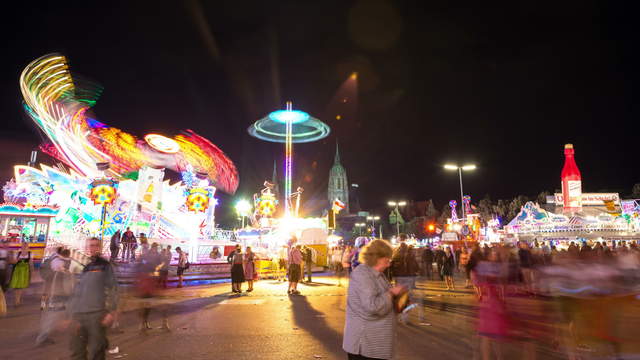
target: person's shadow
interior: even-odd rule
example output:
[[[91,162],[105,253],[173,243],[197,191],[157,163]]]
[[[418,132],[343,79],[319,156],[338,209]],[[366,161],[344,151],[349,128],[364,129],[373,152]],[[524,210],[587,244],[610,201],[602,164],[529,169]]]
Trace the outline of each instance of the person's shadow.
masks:
[[[342,338],[342,334],[336,331],[328,325],[326,319],[324,318],[325,314],[313,308],[305,296],[289,296],[292,306],[294,324],[301,329],[305,330],[310,334],[316,338],[322,343],[326,350],[334,354],[336,358],[340,358],[345,357],[345,353],[341,351]]]

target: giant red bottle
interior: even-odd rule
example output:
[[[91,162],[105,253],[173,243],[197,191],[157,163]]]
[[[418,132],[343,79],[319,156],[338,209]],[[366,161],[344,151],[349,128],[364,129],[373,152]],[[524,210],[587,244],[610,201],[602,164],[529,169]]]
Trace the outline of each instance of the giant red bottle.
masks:
[[[574,158],[574,149],[572,144],[566,144],[564,150],[565,160],[561,175],[561,179],[563,199],[563,208],[564,212],[577,212],[581,210],[581,175]]]

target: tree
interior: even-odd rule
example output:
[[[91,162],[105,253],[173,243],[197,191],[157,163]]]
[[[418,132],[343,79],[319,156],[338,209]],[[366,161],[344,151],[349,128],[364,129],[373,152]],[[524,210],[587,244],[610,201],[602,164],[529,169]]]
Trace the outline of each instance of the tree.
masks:
[[[633,186],[631,196],[634,199],[640,199],[640,183],[637,183]]]
[[[527,196],[519,195],[512,199],[508,206],[507,219],[508,217],[509,221],[518,215],[522,207],[528,200]]]
[[[496,213],[494,209],[494,205],[493,205],[489,195],[486,195],[484,198],[479,201],[478,206],[478,211],[480,215],[481,220],[485,222],[485,223],[493,218],[494,214]]]
[[[545,205],[546,203],[546,198],[552,194],[545,190],[541,192],[540,192],[536,198],[536,201],[541,207]]]
[[[447,220],[450,216],[450,208],[448,204],[448,203],[443,206],[443,207],[439,217],[438,218],[438,223],[441,224],[446,224]]]
[[[507,215],[508,211],[508,202],[502,199],[499,199],[493,206],[494,212],[495,214],[504,219]]]
[[[428,220],[433,221],[438,217],[438,212],[433,203],[432,199],[429,199],[427,203],[426,212],[426,214],[425,214]]]

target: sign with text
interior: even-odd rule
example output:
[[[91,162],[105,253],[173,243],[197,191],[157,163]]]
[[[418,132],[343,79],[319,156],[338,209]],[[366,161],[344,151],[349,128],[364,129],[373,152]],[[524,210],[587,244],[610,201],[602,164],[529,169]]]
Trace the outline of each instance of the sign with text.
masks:
[[[616,205],[620,205],[620,198],[618,193],[582,193],[581,198],[581,205],[604,205],[606,201],[613,201]],[[557,205],[563,204],[564,201],[562,193],[555,193],[553,198],[553,202]]]

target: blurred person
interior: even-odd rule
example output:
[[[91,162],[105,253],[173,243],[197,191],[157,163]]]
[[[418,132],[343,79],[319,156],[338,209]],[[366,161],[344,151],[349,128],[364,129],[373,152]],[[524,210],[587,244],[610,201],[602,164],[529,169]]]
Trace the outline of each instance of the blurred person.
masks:
[[[147,253],[150,249],[150,245],[146,236],[144,233],[140,233],[139,236],[139,242],[141,250],[140,254],[142,258],[143,257],[146,256]],[[134,250],[134,254],[133,258],[135,261],[135,248]]]
[[[502,342],[506,340],[508,336],[508,318],[504,300],[501,294],[500,287],[504,280],[502,268],[497,251],[489,251],[487,259],[479,262],[477,266],[477,280],[482,292],[481,300],[478,312],[477,332],[480,337],[480,350],[482,360],[489,360],[492,347],[497,360],[503,359],[502,348]]]
[[[22,305],[22,291],[30,286],[31,280],[31,252],[29,249],[29,244],[25,242],[22,242],[21,249],[15,256],[12,275],[9,285],[10,288],[14,289],[14,304],[16,307]]]
[[[305,271],[307,276],[307,282],[310,283],[312,282],[312,270],[314,263],[314,250],[309,246],[305,246],[303,251],[303,255]],[[303,277],[304,279],[304,274]]]
[[[419,269],[417,261],[412,247],[408,246],[406,242],[407,238],[406,234],[400,234],[398,239],[399,239],[400,244],[393,252],[391,262],[391,271],[392,275],[395,279],[396,284],[405,288],[409,293],[410,298],[414,303],[418,303],[419,316],[419,321],[423,323],[424,317],[423,298],[416,292],[415,287],[416,279]],[[404,323],[408,320],[408,313],[403,313],[401,319]]]
[[[53,261],[58,257],[64,248],[62,247],[57,247],[54,253],[49,256],[43,260],[41,264],[39,269],[39,273],[41,278],[44,282],[43,291],[41,297],[41,303],[40,310],[44,310],[48,299],[51,288],[53,277],[55,273],[51,266]]]
[[[7,290],[8,281],[8,277],[10,257],[10,253],[8,249],[6,241],[0,241],[0,288],[3,292]]]
[[[442,250],[442,246],[438,246],[435,252],[435,255],[436,269],[441,281],[444,281],[444,277],[442,273],[442,269],[444,261],[444,259],[446,255],[443,249]]]
[[[184,287],[183,286],[184,276],[184,271],[188,269],[188,265],[187,254],[183,251],[182,251],[181,247],[177,247],[175,251],[179,254],[178,255],[177,274],[179,282],[177,287],[180,288]]]
[[[349,359],[393,359],[396,328],[396,317],[394,311],[394,298],[402,293],[406,289],[400,285],[391,286],[383,273],[390,265],[393,251],[389,243],[384,240],[375,239],[363,248],[359,255],[361,264],[352,272],[348,290],[346,315],[343,342],[343,348]]]
[[[345,247],[342,254],[342,264],[343,270],[344,268],[349,275],[350,275],[352,270],[351,267],[351,259],[353,250],[352,246],[348,245],[349,246],[345,246]]]
[[[110,252],[111,254],[110,259],[112,262],[116,261],[120,251],[121,241],[121,232],[122,231],[118,230],[111,236],[110,241]]]
[[[430,246],[426,246],[423,251],[422,256],[422,260],[424,267],[424,273],[426,277],[430,280],[432,280],[433,270],[433,266],[434,254]]]
[[[158,244],[154,242],[146,253],[141,257],[140,261],[137,265],[136,294],[142,301],[142,307],[140,311],[140,323],[139,330],[144,334],[152,328],[149,322],[149,316],[151,312],[153,298],[157,295],[159,282],[158,277],[159,271],[163,264],[162,258],[158,250]],[[163,318],[162,329],[166,330],[170,330],[166,311],[162,312]]]
[[[244,269],[243,265],[244,261],[244,257],[241,246],[237,244],[234,251],[230,254],[231,272],[232,292],[240,294],[242,291],[242,284],[245,280]]]
[[[395,278],[396,284],[400,285],[407,289],[412,296],[412,299],[416,297],[415,291],[416,283],[416,278],[418,275],[418,264],[413,250],[407,243],[407,234],[401,234],[398,238],[400,244],[393,252],[391,259],[391,275]],[[422,315],[419,320],[422,321]]]
[[[472,246],[471,251],[468,262],[466,266],[466,270],[469,274],[469,277],[475,293],[476,297],[480,299],[482,295],[480,288],[478,285],[477,277],[477,273],[476,269],[479,262],[483,260],[483,254],[481,250],[479,245],[477,243]]]
[[[278,281],[286,281],[287,268],[288,258],[288,253],[289,251],[287,246],[286,245],[282,245],[279,250],[278,253]]]
[[[533,293],[534,274],[534,270],[533,268],[534,264],[533,257],[528,244],[524,241],[520,241],[519,246],[518,254],[520,273],[521,271],[525,292]]]
[[[171,245],[169,245],[161,251],[160,256],[161,262],[161,266],[159,270],[159,282],[161,287],[165,289],[168,287],[168,279],[169,267],[172,260]]]
[[[136,238],[134,234],[128,226],[126,230],[122,235],[121,241],[123,245],[123,261],[135,260],[135,250],[137,247],[137,243]]]
[[[301,245],[295,245],[295,248],[292,244],[292,248],[288,256],[289,260],[289,274],[289,281],[288,294],[293,295],[300,295],[300,293],[297,289],[297,286],[302,277],[302,272],[301,265],[303,257],[301,251]]]
[[[106,350],[108,346],[108,340],[106,336],[106,328],[112,324],[118,305],[118,284],[111,263],[101,256],[102,242],[96,237],[87,240],[87,250],[91,256],[90,261],[84,268],[79,280],[74,289],[69,306],[72,320],[71,349],[71,359],[75,360],[94,359],[104,359]]]
[[[463,252],[460,247],[456,247],[454,251],[453,247],[452,250],[454,255],[454,259],[456,266],[454,267],[454,271],[457,271],[462,269],[458,269],[460,262],[460,256],[461,256]]]
[[[467,269],[467,264],[468,264],[471,252],[471,249],[465,248],[464,248],[460,254],[458,266],[461,272],[464,272],[465,276],[465,286],[466,288],[470,287],[470,273]]]
[[[453,278],[453,274],[455,267],[455,256],[451,247],[448,247],[444,249],[445,255],[443,259],[443,262],[441,270],[441,274],[444,279],[447,289],[448,290],[455,290],[454,282]]]
[[[247,292],[252,292],[253,290],[254,281],[258,280],[258,274],[256,266],[256,262],[257,258],[256,254],[252,250],[252,248],[248,246],[244,255],[243,268],[244,266],[244,276],[248,284]]]
[[[69,270],[71,260],[69,249],[62,249],[59,253],[53,254],[56,256],[51,260],[50,267],[53,274],[51,278],[49,287],[48,294],[40,321],[40,328],[39,333],[36,339],[36,345],[40,346],[54,343],[50,336],[53,331],[67,316],[67,304],[72,292],[74,279]]]

